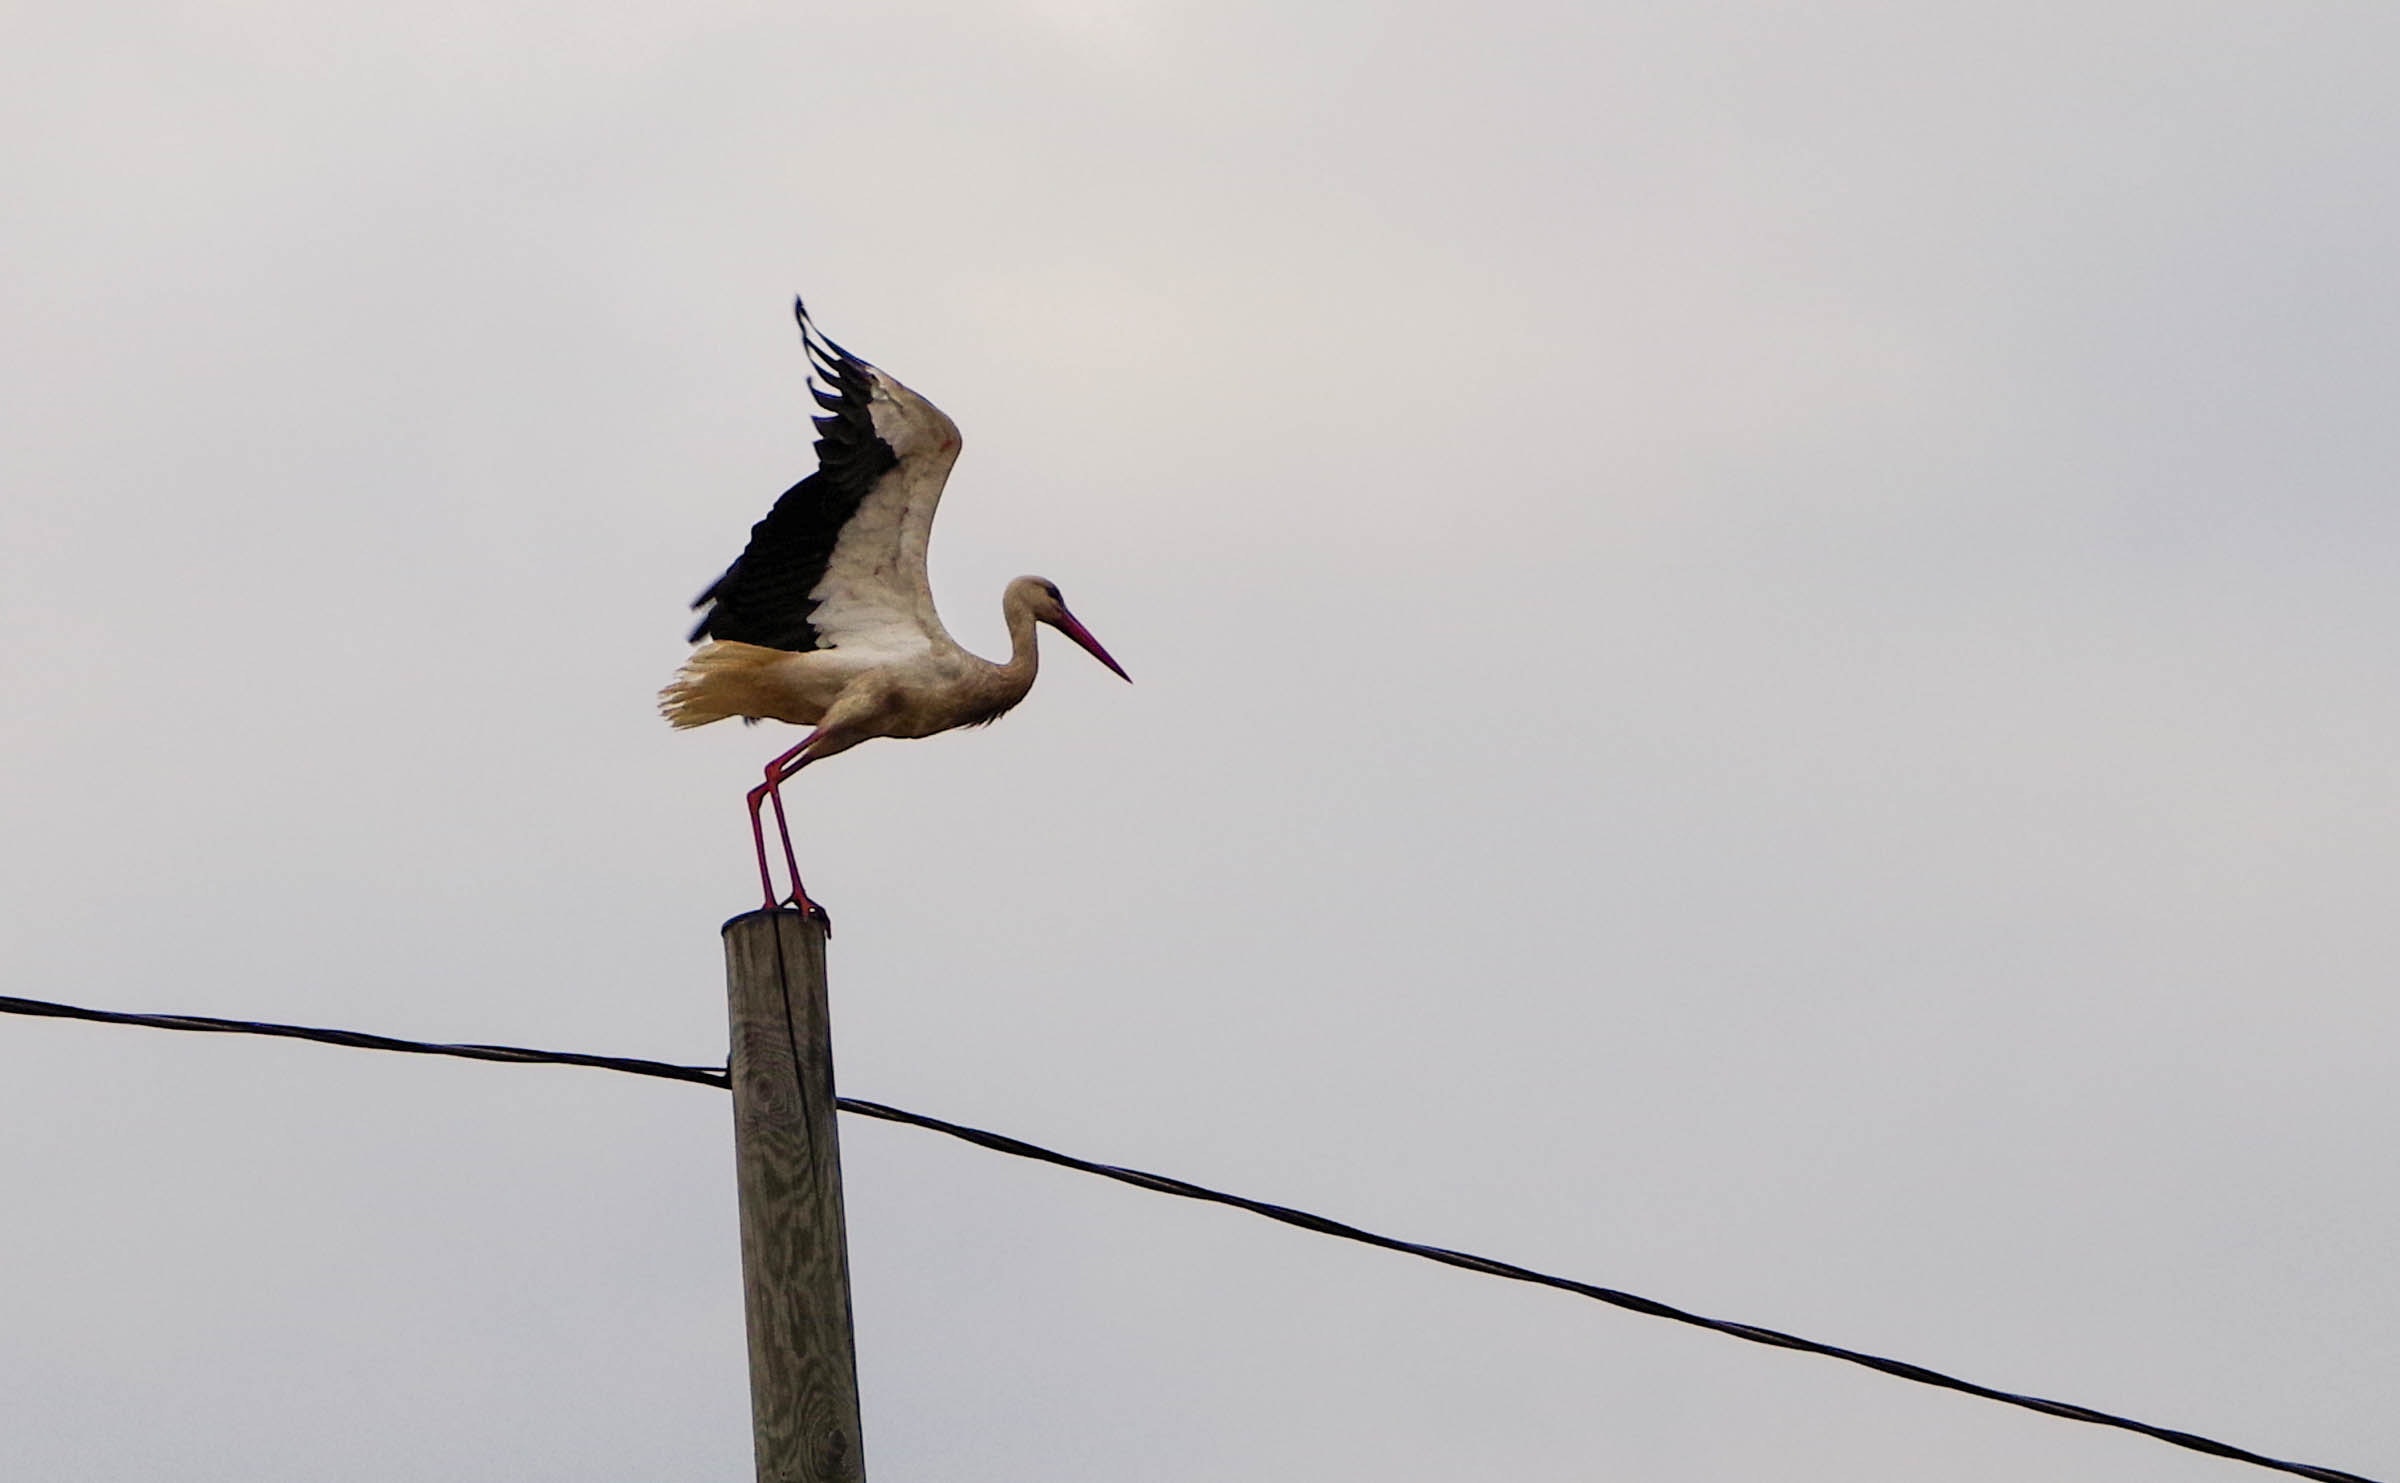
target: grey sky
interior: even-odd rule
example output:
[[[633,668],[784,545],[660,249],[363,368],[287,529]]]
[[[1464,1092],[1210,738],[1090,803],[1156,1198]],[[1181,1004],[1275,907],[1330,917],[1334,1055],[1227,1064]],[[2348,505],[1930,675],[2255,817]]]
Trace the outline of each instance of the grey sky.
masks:
[[[2397,865],[2400,195],[2387,5],[1013,4],[14,7],[0,60],[9,430],[0,450],[0,941],[9,993],[701,1060],[722,1048],[718,922],[752,901],[740,791],[781,739],[769,729],[673,735],[650,713],[699,591],[809,454],[792,293],[837,337],[941,403],[968,440],[935,540],[935,586],[953,631],[995,653],[1006,578],[1051,576],[1138,684],[1057,645],[1029,704],[991,732],[851,752],[795,785],[804,867],[841,922],[832,969],[846,1091],[2372,1475],[2399,1475]],[[748,1476],[727,1110],[701,1088],[0,1020],[0,1420],[13,1478],[634,1483]],[[916,1483],[1857,1478],[2211,1480],[2230,1465],[1323,1241],[876,1126],[845,1127],[871,1472]]]

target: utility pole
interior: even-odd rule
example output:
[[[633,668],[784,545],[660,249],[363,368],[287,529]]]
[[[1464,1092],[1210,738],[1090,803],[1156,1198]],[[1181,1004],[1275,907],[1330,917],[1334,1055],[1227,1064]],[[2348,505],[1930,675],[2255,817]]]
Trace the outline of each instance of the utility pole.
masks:
[[[864,1479],[854,1341],[827,1004],[824,923],[786,909],[740,915],[725,924],[730,1022],[730,1060],[756,1466],[758,1483],[861,1483]]]

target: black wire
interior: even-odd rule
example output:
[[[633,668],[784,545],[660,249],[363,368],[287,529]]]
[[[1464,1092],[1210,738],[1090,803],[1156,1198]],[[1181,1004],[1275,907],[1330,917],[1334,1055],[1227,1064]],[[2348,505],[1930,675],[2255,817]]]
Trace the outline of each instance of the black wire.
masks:
[[[1173,1177],[1085,1160],[1007,1136],[845,1096],[836,1102],[843,1112],[934,1131],[990,1150],[1053,1165],[1182,1198],[1229,1206],[1308,1231],[1400,1253],[1481,1274],[1569,1292],[1629,1311],[1726,1334],[1748,1342],[1829,1357],[1899,1378],[2061,1418],[2131,1432],[2197,1452],[2327,1483],[2377,1483],[2363,1475],[2327,1467],[2280,1460],[2190,1432],[2146,1423],[2084,1406],[1996,1389],[1902,1361],[1833,1346],[1760,1326],[1701,1316],[1637,1295],[1540,1272],[1486,1257],[1379,1235],[1318,1215],[1193,1184]],[[0,1013],[191,1031],[253,1034],[307,1040],[348,1047],[518,1063],[583,1066],[726,1088],[731,1085],[727,1071],[637,1059],[501,1046],[434,1044],[356,1032],[196,1016],[131,1014],[0,995]]]
[[[500,1062],[573,1065],[729,1088],[729,1074],[723,1069],[686,1066],[639,1059],[480,1044],[436,1044],[350,1031],[199,1016],[139,1014],[91,1009],[0,994],[0,1013],[198,1032],[246,1034],[306,1040],[347,1047]]]
[[[1995,1389],[1910,1363],[1837,1347],[1759,1326],[1701,1316],[1637,1295],[1544,1273],[1489,1258],[1373,1233],[1321,1216],[1204,1187],[1171,1177],[1083,1160],[1002,1135],[851,1098],[838,1101],[846,1112],[929,1129],[999,1152],[1048,1163],[1170,1195],[1229,1206],[1299,1228],[1491,1276],[1552,1288],[1646,1315],[1711,1330],[1755,1343],[1838,1359],[1901,1378],[2067,1419],[2129,1431],[2207,1454],[2330,1483],[2376,1483],[2361,1475],[2337,1469],[2275,1459],[2186,1431],[2152,1425],[2080,1405]]]

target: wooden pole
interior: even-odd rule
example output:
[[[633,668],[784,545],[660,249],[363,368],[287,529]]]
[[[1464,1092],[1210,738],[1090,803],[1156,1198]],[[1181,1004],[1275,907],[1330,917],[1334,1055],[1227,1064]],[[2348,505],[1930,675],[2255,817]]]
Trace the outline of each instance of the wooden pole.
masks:
[[[730,1055],[756,1466],[759,1483],[861,1483],[864,1473],[825,976],[825,936],[820,923],[791,910],[749,912],[725,924],[731,1040]]]

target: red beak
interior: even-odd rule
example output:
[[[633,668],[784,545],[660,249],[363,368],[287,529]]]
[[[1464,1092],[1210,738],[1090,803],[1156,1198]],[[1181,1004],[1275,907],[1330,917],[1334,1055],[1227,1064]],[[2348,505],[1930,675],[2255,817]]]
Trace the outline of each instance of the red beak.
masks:
[[[1064,609],[1063,604],[1054,626],[1119,677],[1131,683],[1130,677],[1082,624]]]

